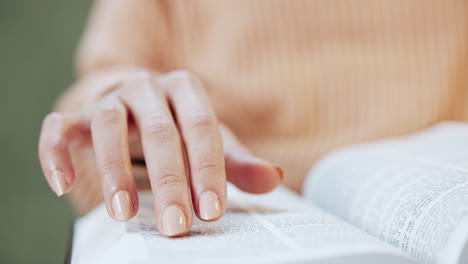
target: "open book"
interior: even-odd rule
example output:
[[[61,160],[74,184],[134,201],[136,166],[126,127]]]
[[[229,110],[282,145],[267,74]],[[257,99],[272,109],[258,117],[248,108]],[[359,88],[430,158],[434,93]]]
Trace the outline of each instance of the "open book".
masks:
[[[131,263],[135,264],[164,263],[315,263],[319,264],[358,263],[441,263],[445,264],[468,263],[468,125],[457,123],[444,123],[410,136],[385,140],[374,143],[351,146],[334,152],[325,157],[314,166],[307,178],[302,197],[282,187],[267,195],[248,195],[229,185],[228,192],[229,201],[226,215],[220,220],[211,224],[195,220],[192,229],[187,237],[171,239],[160,236],[155,226],[150,193],[141,193],[139,214],[129,222],[122,223],[111,220],[103,205],[75,223],[71,260],[71,264],[106,263]]]

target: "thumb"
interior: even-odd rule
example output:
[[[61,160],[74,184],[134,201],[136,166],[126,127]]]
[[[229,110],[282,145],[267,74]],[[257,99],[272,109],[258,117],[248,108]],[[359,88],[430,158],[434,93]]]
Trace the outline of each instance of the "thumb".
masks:
[[[260,158],[253,156],[246,147],[242,145],[232,131],[224,125],[220,123],[220,129],[223,140],[225,159],[226,172],[227,180],[234,184],[240,189],[246,192],[258,194],[270,192],[280,184],[283,179],[284,174],[282,169]]]

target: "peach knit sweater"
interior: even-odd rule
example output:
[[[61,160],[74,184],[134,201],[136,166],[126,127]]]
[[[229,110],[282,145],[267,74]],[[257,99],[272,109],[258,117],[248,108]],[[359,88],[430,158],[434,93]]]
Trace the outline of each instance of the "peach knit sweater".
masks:
[[[414,132],[442,120],[468,120],[468,1],[464,0],[250,0],[160,0],[101,0],[96,3],[78,55],[79,72],[83,74],[108,66],[145,67],[161,72],[185,69],[197,74],[204,82],[219,119],[230,127],[253,152],[284,167],[286,174],[285,183],[296,190],[300,190],[302,182],[309,168],[324,154],[341,146]]]

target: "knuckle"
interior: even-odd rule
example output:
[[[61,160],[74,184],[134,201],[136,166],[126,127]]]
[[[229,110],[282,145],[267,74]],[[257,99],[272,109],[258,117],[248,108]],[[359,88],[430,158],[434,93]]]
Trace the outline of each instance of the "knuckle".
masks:
[[[166,142],[173,141],[178,137],[178,133],[175,127],[172,123],[168,121],[163,118],[156,117],[152,117],[148,122],[148,123],[145,128],[145,134],[151,139],[155,140],[159,142]]]
[[[153,83],[153,73],[149,72],[151,71],[144,70],[140,70],[132,75],[128,80],[131,84],[136,85],[140,87],[152,87]]]
[[[50,133],[47,135],[42,136],[40,141],[39,148],[41,152],[46,153],[62,153],[67,145],[67,141],[62,131],[61,130],[58,134]]]
[[[186,81],[193,82],[191,81],[196,81],[197,79],[196,75],[186,70],[178,70],[171,72],[169,76],[173,78],[175,80]]]
[[[63,151],[63,147],[64,143],[62,140],[58,139],[50,141],[50,142],[48,146],[47,151],[49,153],[59,153]]]
[[[205,113],[197,113],[199,114],[194,114],[190,119],[189,124],[189,128],[194,129],[201,129],[206,131],[207,130],[215,129],[217,127],[217,123],[216,119],[212,115]]]
[[[115,123],[120,121],[123,117],[123,113],[122,108],[115,104],[101,108],[95,112],[93,119],[93,123],[97,122],[101,123]]]
[[[126,97],[133,97],[133,95],[137,94],[141,96],[153,96],[156,91],[157,85],[155,85],[155,78],[154,73],[146,70],[141,70],[137,72],[132,74],[125,82],[121,91],[120,97],[126,102]]]
[[[221,172],[225,170],[223,163],[220,160],[213,157],[209,157],[211,158],[205,158],[200,161],[197,170],[199,174],[204,175],[209,175],[214,173],[216,174]]]
[[[118,157],[106,157],[101,164],[101,167],[103,171],[108,172],[106,171],[111,171],[117,169],[125,169],[128,165],[124,158]]]
[[[186,183],[185,176],[184,172],[182,170],[178,169],[170,169],[165,171],[160,175],[154,178],[154,181],[157,187],[162,188],[160,187],[174,186],[181,185]]]
[[[191,85],[199,81],[198,77],[192,73],[188,71],[184,70],[179,70],[169,73],[166,77],[166,81],[167,81],[175,86],[182,86]]]
[[[61,155],[63,151],[63,142],[56,140],[52,141],[47,142],[47,144],[40,146],[39,150],[40,156],[46,157],[58,155]]]

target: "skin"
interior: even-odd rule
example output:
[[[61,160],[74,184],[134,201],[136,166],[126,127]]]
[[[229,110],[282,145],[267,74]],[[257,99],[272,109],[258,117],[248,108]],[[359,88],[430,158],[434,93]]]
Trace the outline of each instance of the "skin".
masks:
[[[135,180],[145,176],[149,180],[154,198],[156,222],[161,233],[167,236],[183,236],[190,230],[194,212],[201,219],[200,196],[204,191],[212,191],[219,199],[220,215],[203,221],[215,221],[221,217],[226,208],[226,182],[230,181],[240,189],[252,193],[263,193],[271,191],[281,182],[283,175],[282,170],[266,161],[252,155],[226,126],[219,122],[209,101],[202,80],[192,73],[182,70],[160,73],[158,68],[167,68],[160,57],[165,51],[158,50],[159,43],[165,41],[164,32],[158,33],[157,26],[164,10],[156,1],[99,0],[95,2],[88,25],[80,44],[77,58],[78,78],[77,82],[62,99],[58,111],[45,116],[40,136],[39,157],[44,174],[51,188],[59,195],[70,192],[75,204],[85,204],[84,213],[100,201],[100,191],[110,216],[119,221],[128,221],[138,212],[138,195]],[[186,227],[176,232],[166,232],[163,225],[164,210],[173,205],[179,206],[186,220]],[[113,202],[113,196],[122,191],[127,191],[128,213],[123,215],[116,212]],[[133,165],[131,160],[145,160],[146,167]]]
[[[131,159],[145,159],[148,175],[155,202],[155,212],[159,230],[166,236],[183,236],[189,231],[194,211],[201,220],[214,221],[220,219],[226,208],[226,182],[229,181],[244,191],[252,193],[263,193],[271,191],[281,182],[283,174],[280,168],[252,155],[226,126],[219,122],[210,104],[201,80],[189,72],[181,71],[159,74],[144,70],[138,70],[123,77],[121,82],[102,96],[82,105],[76,111],[49,114],[44,120],[41,132],[39,148],[39,156],[44,174],[52,189],[59,195],[70,191],[76,182],[75,166],[81,166],[72,161],[72,150],[92,148],[99,176],[93,181],[100,181],[103,197],[110,216],[119,221],[128,221],[138,212],[138,195],[132,168]],[[175,234],[165,233],[162,222],[164,210],[172,205],[177,205],[182,210],[187,222],[187,228]],[[220,201],[221,215],[211,219],[202,219],[199,205],[200,195],[206,191],[210,191],[216,194]],[[126,191],[131,196],[131,213],[125,216],[117,215],[113,207],[112,197],[119,191]],[[65,178],[65,186],[63,190],[57,188],[56,178],[52,176],[58,172]]]

